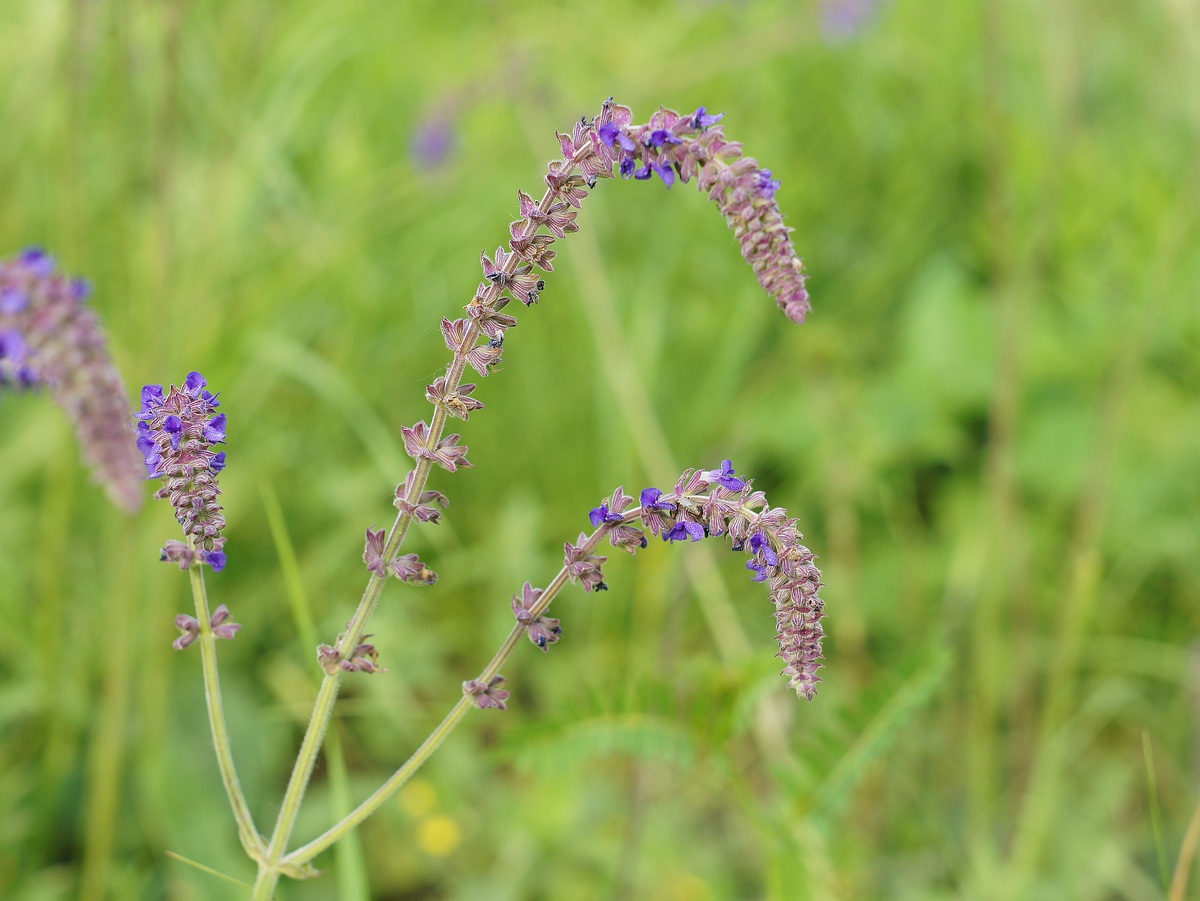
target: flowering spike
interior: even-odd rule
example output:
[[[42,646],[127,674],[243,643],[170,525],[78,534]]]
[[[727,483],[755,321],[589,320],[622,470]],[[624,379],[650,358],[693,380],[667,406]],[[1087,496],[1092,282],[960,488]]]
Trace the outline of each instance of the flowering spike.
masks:
[[[148,477],[164,479],[164,485],[153,496],[159,499],[169,499],[175,510],[177,520],[199,555],[189,555],[189,546],[169,541],[162,559],[179,563],[182,569],[197,563],[209,564],[215,572],[222,570],[227,563],[222,532],[226,524],[218,499],[220,492],[216,476],[225,466],[226,454],[213,450],[213,445],[226,440],[226,417],[224,413],[211,418],[217,397],[205,390],[206,383],[202,375],[192,372],[182,388],[172,385],[167,393],[158,385],[148,385],[142,389],[142,410],[135,415],[138,420],[136,447],[144,456]]]
[[[698,541],[708,537],[727,536],[734,550],[750,555],[745,565],[754,581],[768,585],[774,602],[779,652],[785,663],[784,673],[799,696],[810,699],[816,695],[822,656],[824,604],[817,593],[823,584],[812,553],[800,543],[804,538],[784,509],[769,507],[765,495],[736,474],[731,462],[726,459],[718,470],[686,469],[669,494],[653,486],[640,491],[640,508],[630,509],[634,501],[619,488],[588,515],[597,530],[610,530],[612,538],[622,529],[634,533],[612,542],[631,551],[645,546],[645,536],[631,524],[639,519],[651,533],[660,535],[665,542]],[[586,552],[587,537],[581,534],[577,544],[566,543],[565,573],[573,581],[583,582],[586,591],[605,588],[600,567],[606,559]],[[513,598],[513,609],[522,623],[533,617],[527,612],[541,592],[527,584],[524,596]]]
[[[106,339],[97,315],[85,303],[91,288],[84,282],[57,274],[54,258],[40,248],[30,248],[15,258],[0,261],[0,396],[7,390],[22,390],[44,385],[73,422],[83,456],[113,502],[132,513],[144,502],[137,455],[133,447],[124,385],[108,353]]]

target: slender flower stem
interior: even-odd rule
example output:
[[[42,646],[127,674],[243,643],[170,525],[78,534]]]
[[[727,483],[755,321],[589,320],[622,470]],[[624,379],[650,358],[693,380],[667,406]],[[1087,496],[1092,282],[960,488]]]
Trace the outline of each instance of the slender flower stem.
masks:
[[[238,828],[239,837],[246,852],[254,859],[260,859],[264,849],[264,840],[257,830],[236,773],[225,716],[218,673],[216,645],[211,623],[211,615],[201,566],[192,566],[189,571],[197,616],[200,626],[199,642],[208,713],[219,768]]]
[[[269,899],[279,876],[278,869],[292,831],[333,710],[341,678],[340,674],[326,676],[322,683],[281,807],[269,845],[260,861],[260,871],[254,898]],[[358,607],[336,646],[339,655],[344,657],[358,644],[379,601],[386,579],[372,575]],[[476,343],[483,331],[476,323],[470,323],[463,340],[456,350],[447,371],[446,382],[451,392],[458,389],[467,364],[467,353]],[[385,568],[396,557],[411,524],[412,515],[401,510],[391,529],[382,555]],[[432,461],[424,458],[417,461],[416,472],[405,499],[411,504],[417,503],[428,482]],[[437,404],[430,424],[426,447],[433,451],[441,440],[448,418],[446,406]],[[485,293],[483,303],[490,305],[499,297],[502,288],[493,284]],[[511,274],[521,260],[513,254],[505,262],[500,271]],[[553,193],[547,189],[539,206],[545,211],[553,201]],[[429,751],[435,750],[440,740]]]
[[[281,864],[299,866],[307,863],[314,857],[337,842],[342,836],[365,820],[392,797],[432,755],[450,735],[472,706],[472,700],[464,695],[451,709],[442,721],[413,754],[380,788],[340,821],[320,836],[295,850],[282,859]],[[477,680],[486,683],[496,675],[518,645],[527,630],[522,624],[516,624]],[[535,618],[545,611],[568,581],[567,568],[563,567],[531,608],[531,616]],[[610,527],[606,525],[596,530],[582,547],[588,554],[599,545]],[[634,512],[635,519],[640,509]]]
[[[332,714],[340,685],[341,673],[325,676],[318,691],[313,711],[292,772],[269,844],[260,860],[260,869],[253,898],[265,900],[271,898],[280,874],[279,867],[292,832]],[[336,646],[339,654],[344,657],[358,644],[378,604],[386,580],[372,574],[358,607]],[[396,518],[385,545],[384,558],[388,563],[395,557],[406,535],[412,519],[412,515],[402,512]],[[432,462],[422,459],[417,465],[416,492],[414,500],[424,489]],[[446,418],[434,416],[436,430],[430,434],[435,448]]]

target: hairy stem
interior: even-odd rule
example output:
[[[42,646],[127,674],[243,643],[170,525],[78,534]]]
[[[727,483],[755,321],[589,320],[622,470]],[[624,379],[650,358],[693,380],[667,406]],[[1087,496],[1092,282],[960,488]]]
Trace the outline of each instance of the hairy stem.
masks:
[[[237,823],[240,840],[248,855],[258,860],[263,853],[264,841],[255,826],[236,772],[226,723],[218,671],[216,642],[211,623],[211,615],[201,566],[194,566],[189,569],[196,612],[200,627],[199,643],[208,712],[215,750],[222,779]]]

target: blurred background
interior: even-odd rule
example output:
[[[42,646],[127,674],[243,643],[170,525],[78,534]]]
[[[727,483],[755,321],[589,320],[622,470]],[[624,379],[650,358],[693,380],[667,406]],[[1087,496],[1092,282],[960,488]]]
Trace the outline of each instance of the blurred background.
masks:
[[[555,134],[614,94],[642,122],[659,106],[725,112],[725,130],[783,182],[778,197],[811,274],[814,315],[792,328],[756,283],[714,206],[693,187],[606,180],[588,201],[541,299],[507,336],[503,366],[476,391],[488,408],[461,426],[475,469],[432,479],[453,501],[443,525],[415,530],[410,543],[442,576],[432,590],[392,585],[371,627],[388,673],[345,680],[331,756],[321,760],[296,837],[304,842],[376,787],[431,730],[509,630],[509,598],[525,579],[545,585],[593,507],[619,484],[632,493],[726,458],[797,518],[826,575],[826,681],[814,702],[798,702],[778,674],[769,597],[715,541],[610,557],[607,595],[568,591],[555,609],[565,634],[547,657],[523,646],[505,670],[514,693],[508,713],[474,714],[404,792],[319,865],[320,880],[284,884],[281,899],[1149,899],[1195,892],[1196,716],[1200,698],[1200,355],[1199,5],[1194,0],[922,3],[911,0],[614,0],[610,3],[5,0],[0,18],[0,254],[44,244],[67,271],[90,279],[133,405],[139,386],[204,372],[229,415],[228,568],[208,583],[245,629],[219,649],[235,754],[259,826],[271,826],[319,676],[305,622],[326,642],[344,627],[364,586],[363,530],[390,524],[392,490],[407,470],[399,429],[429,415],[423,392],[448,359],[437,326],[472,297],[481,249],[493,251],[558,150]],[[245,891],[180,859],[250,882],[209,743],[197,654],[171,651],[175,614],[192,609],[187,580],[157,556],[178,530],[166,503],[127,518],[89,480],[65,417],[44,395],[5,395],[0,417],[0,897],[18,899],[238,899]]]

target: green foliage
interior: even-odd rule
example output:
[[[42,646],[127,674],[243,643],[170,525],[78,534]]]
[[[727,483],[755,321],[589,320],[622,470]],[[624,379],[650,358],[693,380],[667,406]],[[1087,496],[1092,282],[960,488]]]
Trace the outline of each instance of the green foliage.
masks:
[[[341,631],[363,587],[362,531],[391,520],[390,493],[406,466],[398,429],[428,414],[422,391],[447,359],[436,325],[471,298],[481,249],[494,250],[571,122],[613,94],[644,119],[656,105],[724,111],[726,131],[783,180],[779,199],[811,272],[814,317],[792,329],[755,283],[713,207],[691,188],[606,181],[588,201],[538,305],[507,336],[503,368],[476,392],[488,407],[461,428],[476,468],[433,480],[453,500],[444,525],[413,530],[412,544],[442,575],[433,590],[392,586],[372,627],[388,674],[346,680],[332,765],[322,764],[296,835],[305,841],[394,770],[435,725],[509,628],[509,597],[525,579],[544,585],[593,506],[619,483],[632,492],[726,457],[798,517],[829,581],[826,685],[812,704],[797,703],[774,674],[770,603],[737,565],[698,547],[658,548],[608,564],[609,594],[570,593],[555,610],[565,635],[546,657],[526,647],[510,666],[511,711],[473,715],[405,793],[360,831],[361,849],[320,857],[321,880],[283,886],[281,898],[959,898],[1161,898],[1194,807],[1195,636],[1200,629],[1200,354],[1196,73],[1200,23],[1192,4],[941,3],[892,0],[853,38],[825,41],[813,3],[619,2],[607,4],[89,2],[17,0],[0,5],[0,253],[38,242],[89,279],[130,389],[203,370],[229,413],[228,569],[208,582],[245,629],[219,650],[234,750],[259,826],[271,825],[318,677],[306,619],[325,642]],[[249,882],[207,736],[198,658],[170,651],[174,615],[190,608],[185,578],[156,559],[177,528],[165,504],[124,519],[87,480],[63,418],[44,398],[5,396],[0,414],[0,897],[25,901],[236,897],[236,890],[173,854]],[[437,166],[413,158],[413,135],[439,113],[453,125],[456,152]]]

